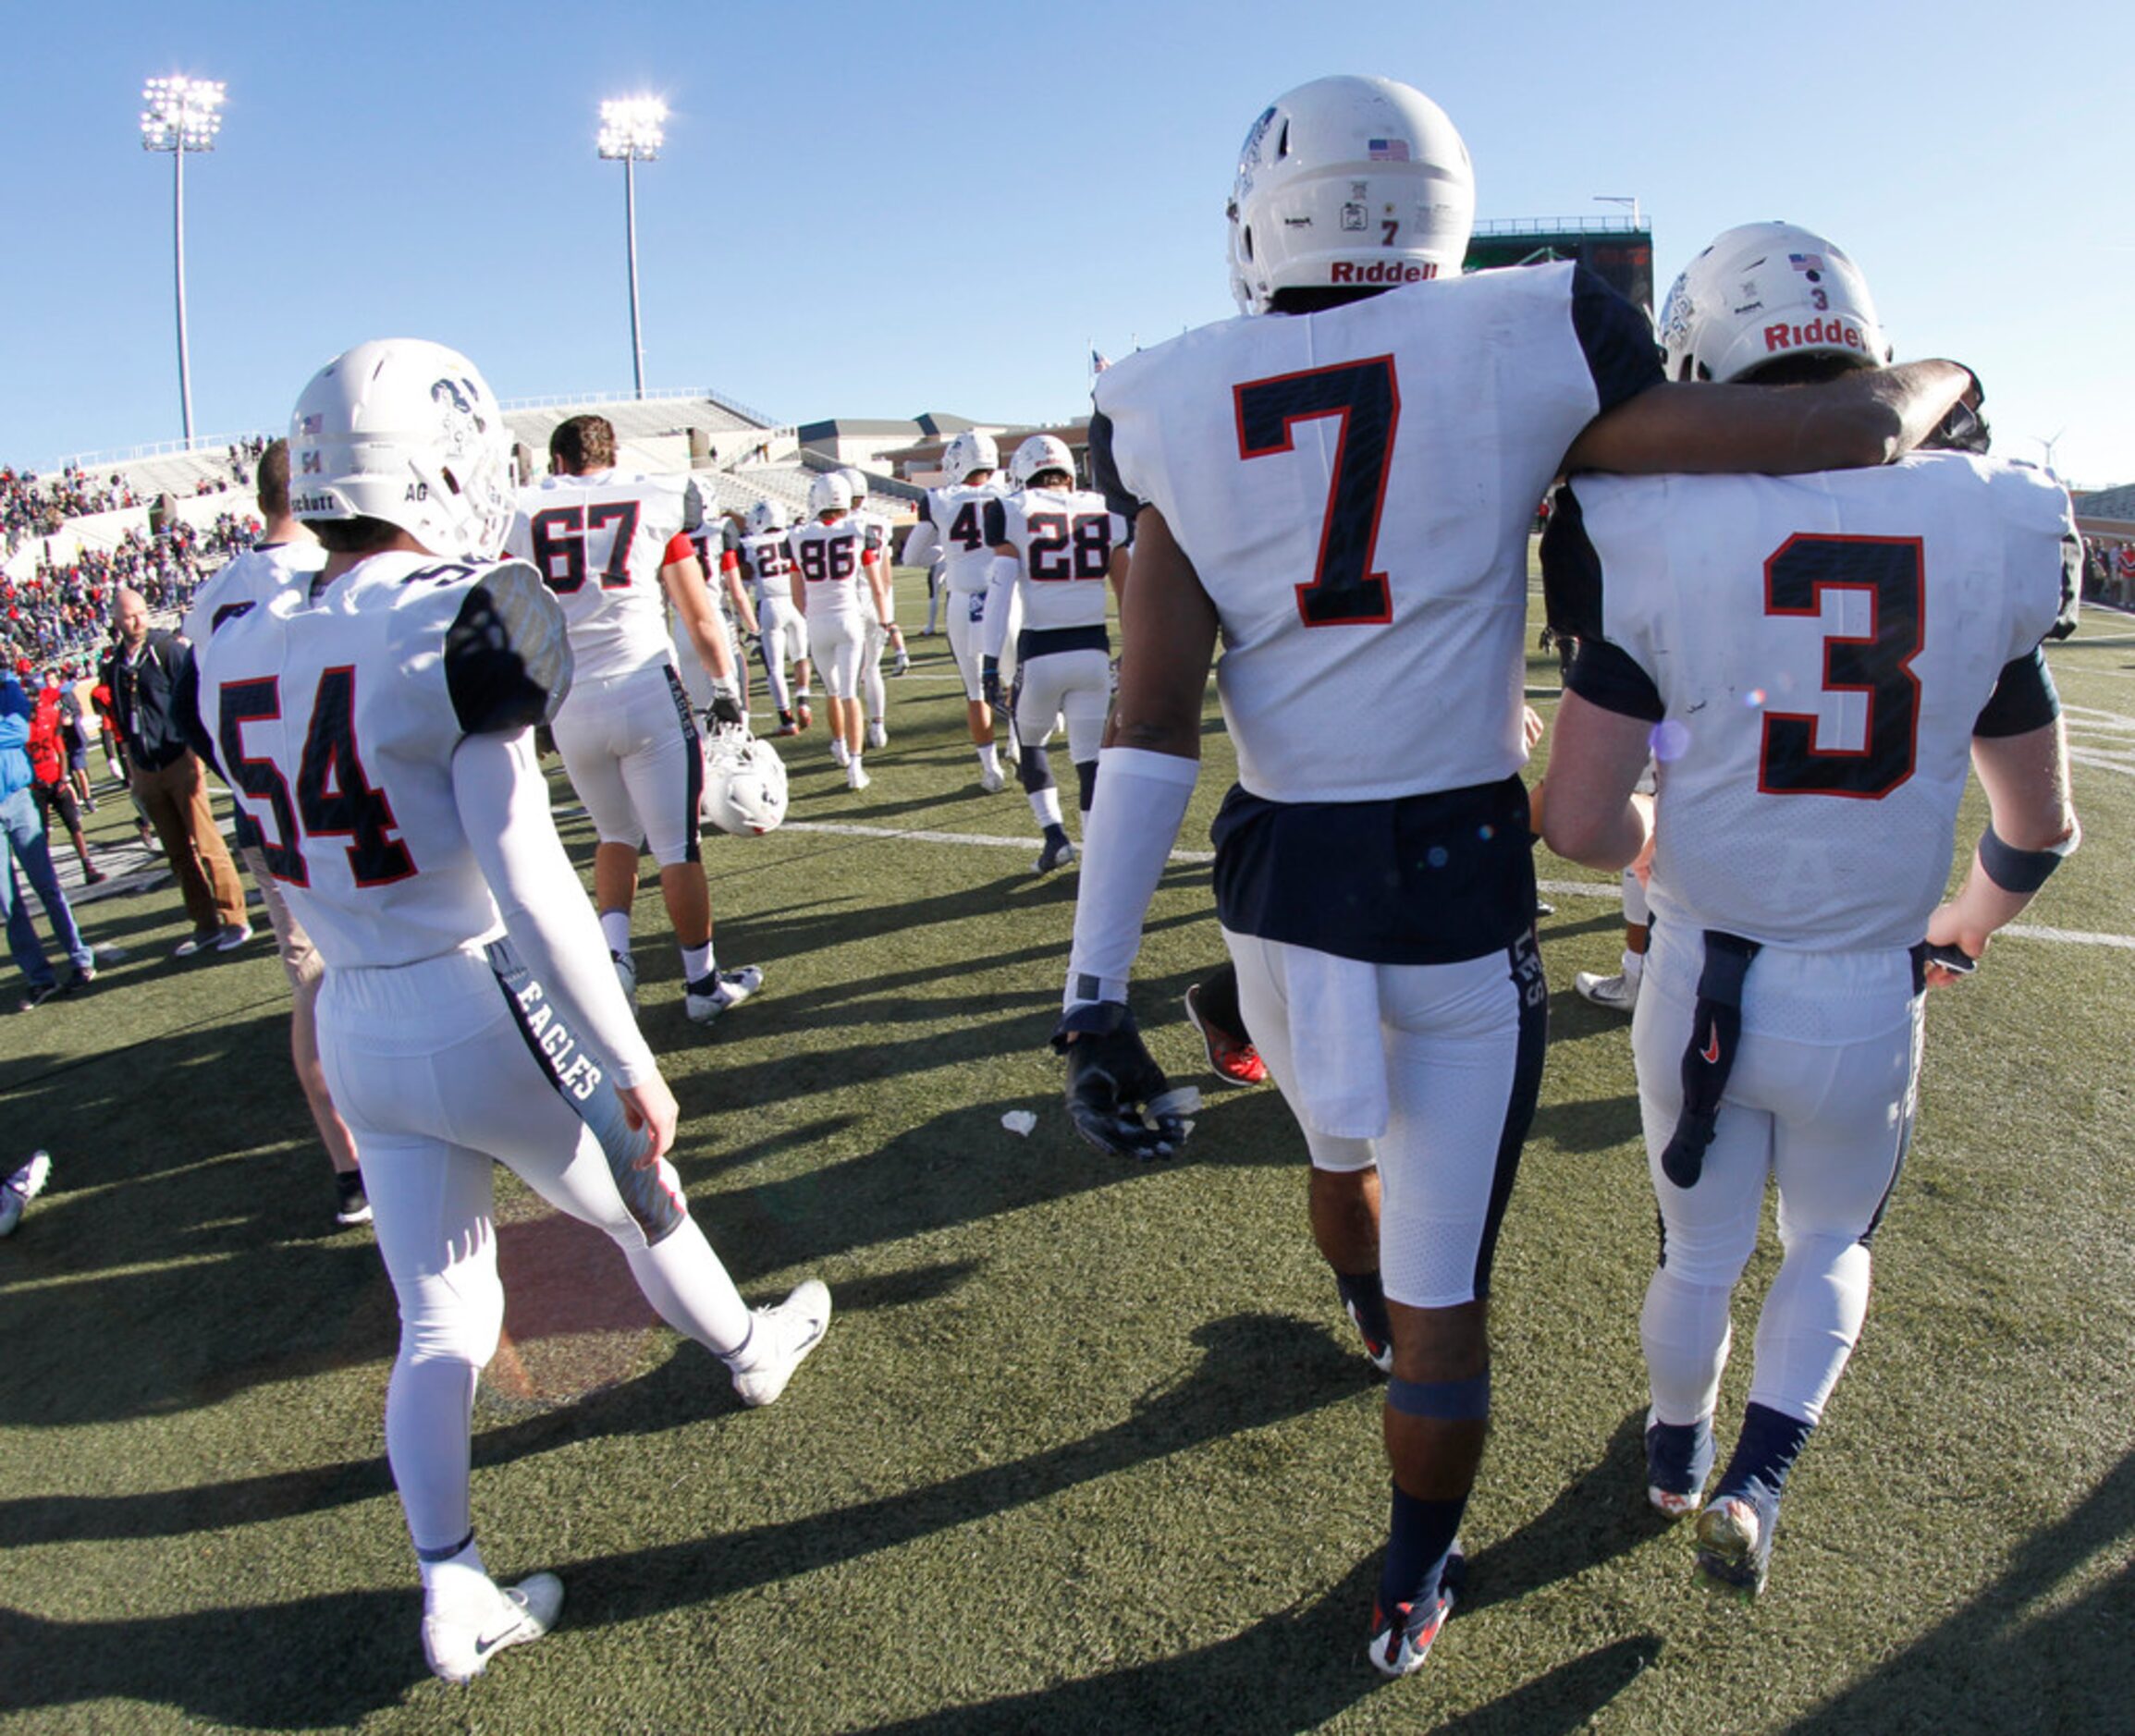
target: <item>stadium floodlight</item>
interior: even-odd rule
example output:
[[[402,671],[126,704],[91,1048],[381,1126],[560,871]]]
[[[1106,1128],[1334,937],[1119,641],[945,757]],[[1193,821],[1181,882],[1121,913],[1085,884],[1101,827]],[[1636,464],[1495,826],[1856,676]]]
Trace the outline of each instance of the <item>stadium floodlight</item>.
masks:
[[[185,286],[183,163],[188,153],[212,152],[219,129],[226,88],[224,82],[174,76],[149,79],[142,89],[141,141],[144,151],[169,153],[174,160],[174,258],[177,333],[183,435],[189,450],[194,439],[190,379]]]
[[[604,101],[601,105],[601,128],[597,140],[598,155],[605,160],[620,160],[624,166],[629,293],[635,396],[642,399],[644,394],[644,362],[639,302],[634,203],[634,163],[656,160],[664,140],[665,103],[655,97],[642,96]]]

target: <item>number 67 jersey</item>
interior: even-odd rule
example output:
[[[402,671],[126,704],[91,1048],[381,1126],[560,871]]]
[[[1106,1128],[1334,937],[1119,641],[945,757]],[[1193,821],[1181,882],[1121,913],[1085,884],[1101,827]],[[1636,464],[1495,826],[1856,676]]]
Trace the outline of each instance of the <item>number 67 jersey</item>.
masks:
[[[529,564],[466,565],[411,552],[374,555],[311,598],[303,586],[214,612],[204,642],[195,645],[198,723],[239,806],[259,829],[266,862],[330,968],[402,966],[488,940],[502,932],[499,911],[460,820],[451,776],[454,752],[468,735],[514,733],[544,719],[569,689],[571,666],[561,610]]]
[[[1651,899],[1659,920],[1817,949],[1900,947],[1917,943],[1945,886],[1973,734],[2013,735],[2051,724],[2058,706],[2039,648],[2045,635],[2072,630],[2078,549],[2066,491],[2031,468],[1942,452],[1883,468],[1790,477],[1581,477],[1563,490],[1542,548],[1552,622],[1581,642],[1570,686],[1591,703],[1653,723],[1658,796]]]

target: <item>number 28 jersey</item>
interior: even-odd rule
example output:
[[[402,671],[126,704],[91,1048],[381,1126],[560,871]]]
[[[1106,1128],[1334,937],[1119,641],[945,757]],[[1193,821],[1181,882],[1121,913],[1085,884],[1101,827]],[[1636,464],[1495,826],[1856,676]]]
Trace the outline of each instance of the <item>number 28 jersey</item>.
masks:
[[[466,735],[516,731],[552,715],[571,682],[571,660],[558,604],[526,563],[469,566],[418,553],[374,555],[327,586],[314,602],[301,586],[221,611],[195,650],[198,718],[239,806],[257,831],[269,867],[328,966],[344,969],[409,964],[496,937],[502,920],[460,822],[450,773],[453,752]]]
[[[1098,379],[1090,439],[1094,477],[1120,511],[1157,507],[1216,606],[1222,632],[1218,685],[1245,791],[1281,803],[1378,801],[1504,780],[1526,760],[1521,729],[1528,527],[1567,447],[1592,417],[1662,379],[1646,318],[1584,268],[1566,263],[1494,271],[1409,286],[1319,313],[1258,315],[1215,324],[1120,361]]]
[[[1104,625],[1107,616],[1109,574],[1114,551],[1126,545],[1132,530],[1126,517],[1109,508],[1103,496],[1088,490],[1033,488],[987,503],[984,518],[988,544],[1006,544],[1017,550],[1016,587],[1024,602],[1023,629],[1027,632]]]
[[[2036,648],[2074,607],[2077,544],[2066,491],[2031,468],[1945,453],[1915,456],[1892,467],[1789,477],[1582,477],[1563,491],[1542,547],[1552,620],[1582,642],[1570,684],[1594,704],[1656,724],[1657,837],[1650,895],[1659,920],[1821,950],[1913,945],[1946,885],[1973,734],[2014,734],[2050,722],[2058,706]]]
[[[506,553],[532,563],[563,606],[580,679],[607,679],[673,658],[660,577],[671,537],[701,523],[701,508],[686,479],[611,470],[582,476],[551,475],[520,491],[518,516],[507,539]]]

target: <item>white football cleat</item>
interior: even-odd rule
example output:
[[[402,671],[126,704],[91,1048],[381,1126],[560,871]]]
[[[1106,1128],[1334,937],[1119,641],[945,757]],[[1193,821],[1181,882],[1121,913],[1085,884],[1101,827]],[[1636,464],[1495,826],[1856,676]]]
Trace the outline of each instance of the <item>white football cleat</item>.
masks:
[[[861,761],[856,758],[847,763],[846,776],[849,789],[855,791],[865,789],[872,782],[871,776],[865,771]]]
[[[39,1150],[24,1164],[0,1183],[0,1237],[11,1234],[18,1227],[28,1201],[42,1192],[49,1178],[51,1160],[46,1151]]]
[[[732,1386],[743,1403],[751,1407],[767,1406],[781,1395],[796,1369],[825,1336],[831,1314],[831,1299],[828,1287],[812,1278],[798,1285],[780,1303],[754,1311],[754,1328],[749,1347],[764,1359],[746,1369],[732,1370]]]
[[[996,793],[1004,788],[1007,780],[1005,772],[998,766],[988,767],[982,766],[979,782],[982,789],[987,793]]]
[[[830,754],[835,764],[842,768],[850,763],[851,752],[842,737],[833,737],[830,745]]]
[[[539,1572],[509,1588],[492,1586],[495,1601],[471,1618],[457,1610],[449,1617],[426,1604],[422,1628],[423,1646],[432,1671],[448,1682],[463,1683],[482,1673],[496,1652],[540,1638],[553,1628],[563,1600],[563,1584],[554,1573]]]
[[[701,1024],[710,1024],[723,1013],[742,1003],[760,988],[764,974],[759,967],[745,967],[738,970],[716,972],[709,976],[686,984],[684,1011],[689,1019]]]
[[[865,746],[870,749],[879,749],[887,746],[888,739],[886,726],[880,719],[867,722],[865,728]]]
[[[1581,971],[1575,975],[1574,986],[1579,996],[1592,1004],[1628,1015],[1635,1011],[1638,995],[1638,980],[1621,973],[1606,976]]]

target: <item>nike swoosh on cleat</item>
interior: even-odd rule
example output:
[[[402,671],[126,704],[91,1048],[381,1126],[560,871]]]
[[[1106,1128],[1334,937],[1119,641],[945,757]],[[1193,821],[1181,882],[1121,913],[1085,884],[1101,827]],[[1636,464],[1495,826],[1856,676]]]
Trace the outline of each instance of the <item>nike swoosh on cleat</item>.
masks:
[[[496,1635],[478,1638],[473,1648],[476,1657],[486,1657],[492,1650],[509,1642],[518,1634],[524,1623],[516,1621],[512,1626]]]

